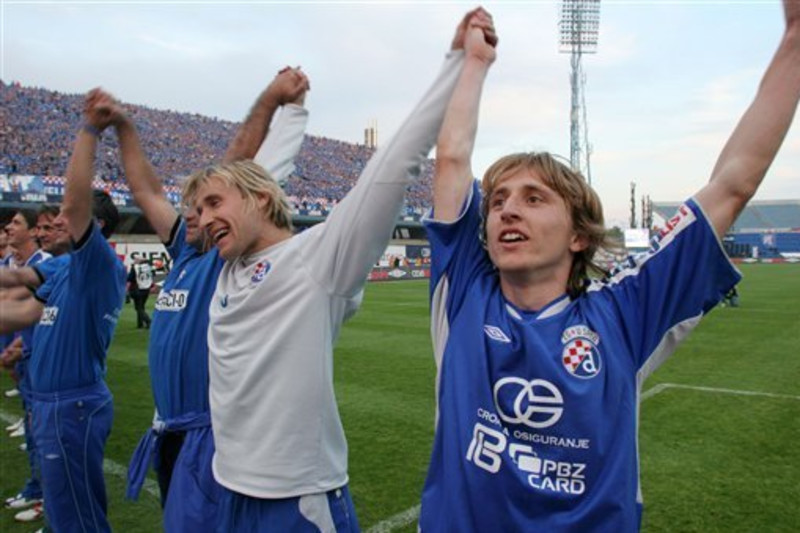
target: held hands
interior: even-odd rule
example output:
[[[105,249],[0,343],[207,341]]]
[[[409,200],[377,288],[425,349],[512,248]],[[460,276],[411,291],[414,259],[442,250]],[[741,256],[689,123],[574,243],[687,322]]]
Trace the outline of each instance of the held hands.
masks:
[[[119,103],[108,93],[99,88],[95,88],[90,91],[85,98],[84,111],[83,111],[86,124],[95,128],[99,131],[102,131],[111,125],[117,126],[129,119]]]
[[[452,50],[464,49],[467,56],[474,57],[491,64],[496,58],[496,47],[499,40],[495,31],[492,17],[484,8],[479,7],[467,13],[458,26],[451,46]]]
[[[291,103],[302,106],[307,92],[310,90],[310,84],[308,78],[299,66],[295,68],[287,66],[281,70],[267,88],[265,94],[276,101],[279,105],[283,105]]]

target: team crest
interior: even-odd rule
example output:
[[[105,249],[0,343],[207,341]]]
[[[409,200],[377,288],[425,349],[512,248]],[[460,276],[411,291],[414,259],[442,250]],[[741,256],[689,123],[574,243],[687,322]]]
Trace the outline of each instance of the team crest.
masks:
[[[561,336],[564,347],[562,354],[562,363],[564,367],[571,375],[583,379],[589,379],[598,375],[601,369],[601,359],[598,347],[600,342],[599,335],[583,325],[577,325],[566,329]]]
[[[267,274],[271,268],[271,264],[267,259],[258,263],[255,267],[251,280],[252,283],[258,283],[262,281]]]

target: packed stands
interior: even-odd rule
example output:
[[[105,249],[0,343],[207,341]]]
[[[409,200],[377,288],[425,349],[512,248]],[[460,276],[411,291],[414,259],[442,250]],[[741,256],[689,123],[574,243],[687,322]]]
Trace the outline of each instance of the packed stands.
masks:
[[[70,95],[39,88],[29,88],[0,81],[0,100],[3,104],[0,113],[0,192],[3,201],[32,202],[57,201],[63,192],[63,177],[75,133],[81,125],[82,95]],[[130,105],[126,108],[139,129],[145,151],[165,184],[171,200],[177,205],[180,201],[181,178],[200,168],[219,161],[238,127],[236,123],[203,116]],[[285,188],[299,215],[325,216],[352,186],[374,151],[368,147],[318,136],[306,135],[296,163],[296,170]],[[107,190],[119,206],[134,206],[119,163],[118,144],[114,135],[104,135],[98,152],[96,188]],[[417,221],[430,201],[430,192],[433,163],[429,160],[424,165],[422,177],[409,190],[404,218]]]

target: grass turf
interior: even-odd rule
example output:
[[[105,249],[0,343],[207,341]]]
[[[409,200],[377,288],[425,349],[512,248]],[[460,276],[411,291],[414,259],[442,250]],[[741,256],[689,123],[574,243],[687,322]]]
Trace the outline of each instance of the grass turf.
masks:
[[[672,357],[645,385],[646,390],[660,384],[675,384],[693,388],[665,387],[642,403],[640,437],[643,491],[645,500],[644,531],[796,531],[800,520],[798,480],[800,476],[800,362],[793,333],[800,331],[800,267],[792,265],[744,265],[745,279],[740,286],[741,308],[716,308]],[[425,281],[369,284],[362,310],[344,327],[336,349],[336,393],[349,444],[351,488],[363,530],[418,505],[433,436],[434,382]],[[110,352],[108,381],[115,398],[115,422],[105,456],[123,469],[153,413],[146,356],[147,333],[136,329],[133,306],[126,306]],[[116,531],[148,532],[161,530],[158,499],[144,491],[138,502],[124,501],[124,477],[109,471],[106,476],[111,524]],[[0,434],[0,496],[16,494],[26,475],[25,455],[16,449],[20,439],[12,439]],[[40,524],[16,524],[11,511],[0,511],[0,530],[11,533],[36,530]],[[20,413],[18,400],[0,399],[0,413],[7,420]],[[397,531],[416,531],[415,522],[399,526]],[[2,391],[12,386],[5,373],[0,380]]]

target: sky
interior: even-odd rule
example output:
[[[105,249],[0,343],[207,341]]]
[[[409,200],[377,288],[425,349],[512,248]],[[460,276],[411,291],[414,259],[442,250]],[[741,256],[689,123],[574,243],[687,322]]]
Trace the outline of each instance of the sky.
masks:
[[[83,93],[96,86],[104,87],[124,102],[218,117],[227,120],[242,121],[255,97],[284,65],[301,66],[312,82],[306,105],[311,111],[307,133],[362,143],[364,127],[377,123],[380,144],[388,140],[436,75],[461,16],[478,3],[449,1],[293,2],[236,1],[79,1],[0,0],[0,79],[68,93]],[[754,96],[761,77],[780,40],[785,25],[780,1],[601,1],[598,53],[583,55],[592,183],[604,203],[608,226],[628,227],[631,183],[636,183],[637,219],[643,194],[655,201],[683,201],[705,184],[725,141]],[[569,158],[570,55],[558,52],[559,1],[487,2],[482,5],[493,14],[500,41],[497,59],[485,84],[473,168],[479,177],[497,157],[516,151],[547,150]],[[800,199],[800,118],[796,120],[756,199],[767,200]]]

